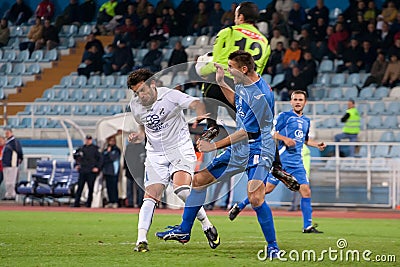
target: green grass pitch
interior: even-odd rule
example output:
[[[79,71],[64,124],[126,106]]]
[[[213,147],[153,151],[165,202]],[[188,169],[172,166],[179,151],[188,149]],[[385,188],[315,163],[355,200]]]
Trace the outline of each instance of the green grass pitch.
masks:
[[[327,266],[398,266],[400,259],[400,224],[398,220],[371,219],[337,219],[319,218],[315,219],[324,234],[301,234],[302,222],[301,217],[274,217],[280,248],[288,252],[285,256],[288,261],[272,260],[259,261],[257,252],[264,249],[265,242],[255,216],[239,216],[233,223],[225,216],[210,215],[210,219],[216,226],[221,236],[221,245],[215,250],[210,249],[198,222],[194,225],[191,241],[184,245],[173,241],[165,242],[153,236],[156,231],[162,230],[165,226],[180,223],[180,215],[165,215],[156,213],[149,234],[149,253],[134,253],[133,249],[137,234],[137,214],[89,212],[54,212],[0,211],[0,266],[199,266],[203,267],[218,266],[264,266],[268,265]],[[372,253],[368,255],[371,260],[378,255],[391,262],[366,262],[362,257],[362,253],[368,249]],[[360,261],[351,260],[350,253],[347,261],[345,256],[348,250],[358,250],[360,257]],[[307,255],[301,256],[304,250],[313,250],[316,254],[316,260],[307,260]],[[318,261],[322,251],[337,250],[331,257],[326,252],[322,261]],[[337,243],[338,239],[345,239],[347,247],[339,250]],[[296,255],[294,251],[299,252],[299,261],[292,260]],[[340,250],[343,256],[340,261]],[[290,251],[292,259],[287,255]],[[339,258],[334,260],[335,255]]]

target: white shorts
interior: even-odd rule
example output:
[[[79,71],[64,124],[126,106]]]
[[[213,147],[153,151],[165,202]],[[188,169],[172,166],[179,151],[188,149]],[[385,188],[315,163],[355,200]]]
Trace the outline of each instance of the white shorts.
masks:
[[[175,149],[165,152],[158,153],[152,152],[148,152],[145,162],[145,172],[144,183],[145,187],[146,187],[152,184],[162,184],[166,186],[168,185],[171,179],[173,174],[178,171],[184,171],[188,173],[193,177],[196,161],[196,157],[194,148],[192,143],[189,143]]]

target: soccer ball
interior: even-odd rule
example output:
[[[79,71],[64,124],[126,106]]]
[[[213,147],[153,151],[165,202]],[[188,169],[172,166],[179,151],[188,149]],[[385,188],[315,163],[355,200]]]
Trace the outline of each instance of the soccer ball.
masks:
[[[207,53],[203,55],[198,57],[197,61],[195,66],[196,72],[200,77],[201,75],[201,68],[202,68],[208,63],[213,61],[213,53],[211,52],[207,52]]]

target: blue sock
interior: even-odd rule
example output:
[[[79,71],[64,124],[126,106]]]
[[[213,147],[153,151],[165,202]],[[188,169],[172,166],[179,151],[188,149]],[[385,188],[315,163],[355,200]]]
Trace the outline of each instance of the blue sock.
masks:
[[[269,206],[268,206],[266,202],[264,202],[261,206],[255,207],[252,209],[256,212],[258,220],[265,238],[268,243],[269,248],[270,247],[278,247],[277,245],[273,219],[271,210]]]
[[[312,225],[312,211],[311,202],[311,198],[302,198],[300,203],[303,217],[303,221],[304,229]]]
[[[192,189],[186,201],[182,218],[181,228],[183,232],[190,233],[195,219],[198,212],[201,207],[204,203],[205,202],[206,194],[207,191],[205,189],[201,190],[198,190]]]
[[[247,198],[245,198],[242,202],[238,203],[238,206],[240,210],[243,210],[249,203],[249,199]]]

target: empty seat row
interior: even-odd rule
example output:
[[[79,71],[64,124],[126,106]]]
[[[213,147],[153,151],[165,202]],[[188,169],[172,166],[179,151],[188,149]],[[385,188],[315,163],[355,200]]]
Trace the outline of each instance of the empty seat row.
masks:
[[[45,116],[49,115],[112,115],[123,112],[123,105],[108,105],[110,106],[102,105],[62,105],[58,104],[56,105],[37,105],[39,106],[31,105],[27,105],[23,111],[17,113],[18,116],[41,115]],[[15,120],[14,123],[18,123]]]
[[[30,56],[28,50],[17,51],[19,50],[11,49],[13,50],[5,50],[3,53],[3,50],[0,50],[0,63],[11,62],[11,63],[16,62],[43,62],[43,63],[52,61],[56,61],[58,58],[58,53],[57,49],[52,49],[45,52],[44,50],[34,50]]]
[[[9,77],[5,75],[1,74],[0,75],[0,88],[5,89],[10,89],[23,86],[22,76],[11,76]]]
[[[126,99],[126,89],[120,88],[112,90],[108,89],[97,90],[95,89],[89,89],[85,90],[80,88],[70,89],[46,89],[41,98],[36,99],[36,102],[59,102],[57,101],[66,102],[117,102],[121,100]]]
[[[396,115],[391,115],[393,116],[369,116],[366,121],[365,123],[364,119],[361,119],[361,126],[365,125],[367,129],[399,129],[399,121]],[[316,121],[316,127],[319,128],[339,128],[343,127],[344,124],[340,122],[340,118],[336,118],[330,117],[329,118]]]
[[[39,74],[41,71],[41,67],[39,63],[34,63],[30,64],[20,63],[13,64],[9,62],[5,63],[3,63],[0,67],[0,75],[32,75]]]
[[[62,77],[60,84],[55,85],[52,87],[56,89],[67,88],[127,88],[127,75],[120,75],[116,78],[112,75],[104,76],[94,75],[87,79],[87,77],[82,75],[79,76],[70,75]]]

